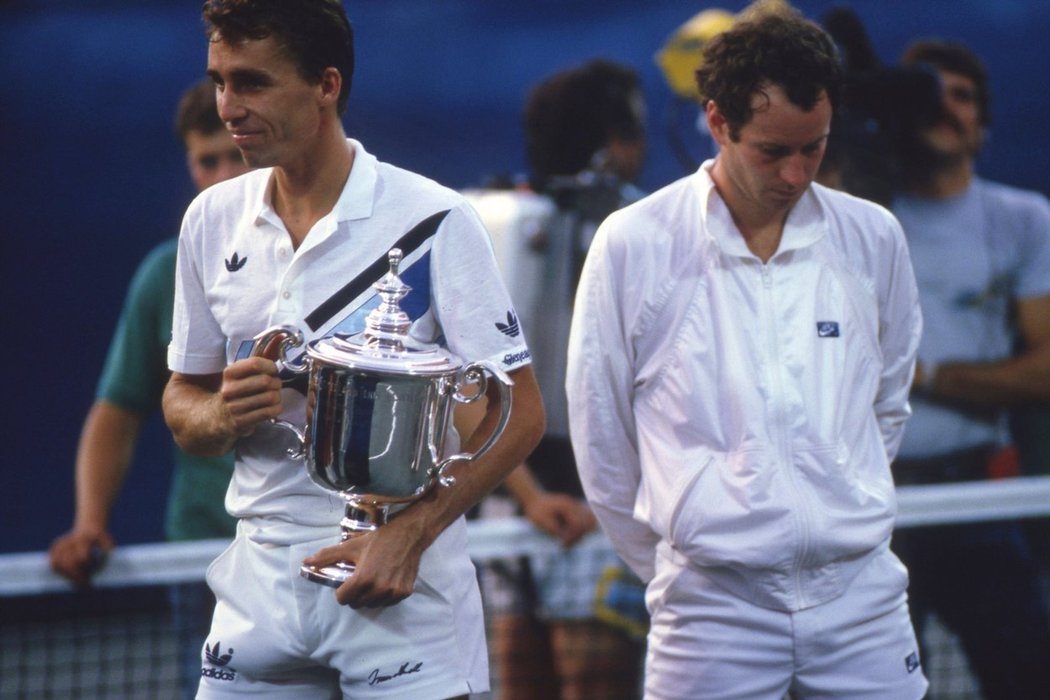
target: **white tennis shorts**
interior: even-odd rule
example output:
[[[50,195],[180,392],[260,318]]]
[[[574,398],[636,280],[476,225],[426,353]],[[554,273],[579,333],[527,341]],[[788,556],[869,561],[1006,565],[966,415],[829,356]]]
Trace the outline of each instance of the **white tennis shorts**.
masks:
[[[321,540],[288,546],[258,544],[241,535],[211,564],[206,577],[218,601],[202,657],[202,676],[197,697],[203,700],[230,698],[396,698],[441,699],[489,690],[489,677],[482,610],[475,569],[468,556],[465,525],[462,518],[447,529],[423,555],[414,593],[401,603],[387,608],[355,610],[337,603],[334,589],[306,580],[298,574],[302,559],[337,540],[338,531]]]
[[[662,543],[658,551],[656,576],[647,589],[647,604],[652,615],[646,664],[645,696],[646,700],[782,700],[789,691],[793,699],[916,700],[923,697],[928,686],[919,664],[918,647],[906,604],[907,570],[889,549],[877,555],[863,568],[842,596],[817,606],[794,613],[760,607],[731,594],[695,568],[687,565],[685,558]]]

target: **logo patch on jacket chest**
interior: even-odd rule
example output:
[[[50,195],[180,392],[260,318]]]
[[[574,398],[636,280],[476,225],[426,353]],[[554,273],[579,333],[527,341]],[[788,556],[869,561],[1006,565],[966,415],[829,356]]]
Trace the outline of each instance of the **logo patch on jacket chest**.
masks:
[[[832,321],[816,321],[817,336],[821,338],[828,338],[839,337],[840,335],[838,322]]]

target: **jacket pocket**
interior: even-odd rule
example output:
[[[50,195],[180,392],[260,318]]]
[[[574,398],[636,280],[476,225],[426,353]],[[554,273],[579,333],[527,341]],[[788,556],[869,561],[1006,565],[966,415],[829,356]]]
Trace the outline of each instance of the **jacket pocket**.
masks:
[[[766,449],[747,449],[726,453],[715,453],[688,481],[674,510],[670,527],[670,539],[673,547],[700,566],[731,566],[763,569],[785,565],[791,561],[795,546],[796,523],[788,485],[784,483],[772,455]]]
[[[678,495],[669,522],[669,539],[673,546],[680,551],[690,538],[687,532],[692,529],[694,517],[692,511],[692,497],[697,484],[706,469],[710,469],[715,456],[708,456],[697,470],[686,479],[685,483]],[[682,524],[683,516],[687,522]]]

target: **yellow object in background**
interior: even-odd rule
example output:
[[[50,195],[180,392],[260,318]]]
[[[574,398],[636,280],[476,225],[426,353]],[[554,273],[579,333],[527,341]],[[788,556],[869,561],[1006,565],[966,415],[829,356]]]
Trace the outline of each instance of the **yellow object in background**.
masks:
[[[694,75],[702,62],[702,53],[706,44],[718,34],[732,27],[735,22],[747,19],[761,13],[797,12],[787,0],[755,0],[737,15],[721,8],[709,8],[696,14],[675,30],[656,55],[655,59],[672,91],[680,98],[697,101],[699,97]]]
[[[700,12],[692,17],[675,31],[656,55],[655,59],[672,91],[680,97],[694,101],[698,99],[698,92],[695,79],[695,72],[702,61],[702,52],[706,43],[718,34],[732,27],[736,19],[734,14],[722,9],[712,8]]]

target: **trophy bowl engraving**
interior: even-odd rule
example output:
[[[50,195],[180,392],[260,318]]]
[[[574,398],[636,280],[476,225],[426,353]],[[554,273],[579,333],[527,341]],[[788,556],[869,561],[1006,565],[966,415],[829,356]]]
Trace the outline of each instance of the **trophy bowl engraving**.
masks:
[[[307,470],[312,479],[324,488],[336,491],[358,491],[397,500],[418,497],[430,483],[432,468],[444,451],[444,440],[451,419],[452,403],[448,400],[451,383],[443,377],[438,381],[416,377],[380,376],[320,366],[311,376],[312,390],[316,392],[315,411],[310,424],[306,456]]]

